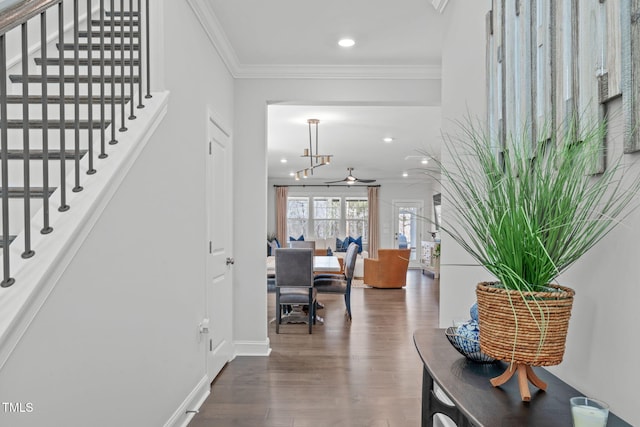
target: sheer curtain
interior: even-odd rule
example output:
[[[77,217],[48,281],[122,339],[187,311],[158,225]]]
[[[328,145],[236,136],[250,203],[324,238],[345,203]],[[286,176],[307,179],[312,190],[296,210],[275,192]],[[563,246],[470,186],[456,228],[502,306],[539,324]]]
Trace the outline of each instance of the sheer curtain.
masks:
[[[287,209],[288,187],[284,186],[279,186],[281,187],[276,187],[276,236],[282,247],[286,247],[287,241]]]
[[[368,210],[369,214],[368,225],[368,244],[369,242],[368,250],[370,258],[377,258],[379,245],[379,201],[378,194],[379,186],[370,186],[368,189]]]

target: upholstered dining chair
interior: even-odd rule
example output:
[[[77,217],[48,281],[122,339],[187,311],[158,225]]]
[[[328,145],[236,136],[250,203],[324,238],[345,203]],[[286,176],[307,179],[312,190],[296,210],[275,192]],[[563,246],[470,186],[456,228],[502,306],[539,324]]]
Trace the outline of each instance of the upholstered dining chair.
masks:
[[[326,293],[343,294],[348,317],[350,321],[352,318],[350,303],[350,297],[352,281],[354,275],[355,267],[358,251],[358,245],[352,242],[347,249],[344,260],[344,274],[323,274],[317,275],[314,279],[314,287],[319,294]]]
[[[314,287],[313,278],[313,249],[280,248],[275,250],[275,274],[276,312],[276,333],[279,333],[279,327],[282,321],[283,307],[291,305],[308,305],[308,329],[310,335],[312,332],[312,324],[315,323],[316,315],[316,300],[317,292]]]

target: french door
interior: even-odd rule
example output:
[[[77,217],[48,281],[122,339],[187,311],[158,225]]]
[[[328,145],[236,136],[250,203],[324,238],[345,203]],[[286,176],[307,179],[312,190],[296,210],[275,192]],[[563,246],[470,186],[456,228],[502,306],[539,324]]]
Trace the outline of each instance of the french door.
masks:
[[[411,249],[409,268],[420,268],[421,247],[422,233],[424,220],[423,213],[423,201],[419,200],[393,200],[393,214],[392,218],[394,230],[394,237],[393,247],[398,248],[407,248]]]

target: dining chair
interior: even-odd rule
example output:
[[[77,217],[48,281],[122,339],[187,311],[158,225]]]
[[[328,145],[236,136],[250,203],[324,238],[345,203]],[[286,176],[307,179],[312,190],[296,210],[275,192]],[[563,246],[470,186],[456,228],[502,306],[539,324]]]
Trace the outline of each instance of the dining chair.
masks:
[[[315,241],[299,241],[295,240],[297,241],[292,241],[288,242],[289,248],[309,248],[313,250],[315,250]]]
[[[316,315],[316,302],[317,292],[314,287],[313,274],[313,249],[309,248],[302,249],[288,248],[275,249],[275,278],[276,308],[276,333],[279,333],[279,327],[282,321],[283,307],[293,305],[308,305],[308,329],[310,335],[312,332],[312,324],[315,323]]]
[[[340,294],[344,295],[345,304],[349,320],[352,319],[350,300],[351,287],[354,274],[356,261],[358,252],[358,245],[352,242],[347,249],[344,260],[344,274],[323,274],[317,275],[314,279],[314,287],[319,294],[325,293]]]

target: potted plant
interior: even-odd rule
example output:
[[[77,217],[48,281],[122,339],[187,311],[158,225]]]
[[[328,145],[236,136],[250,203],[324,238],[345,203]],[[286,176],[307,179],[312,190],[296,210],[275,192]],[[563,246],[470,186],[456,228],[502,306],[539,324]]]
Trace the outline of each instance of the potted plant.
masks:
[[[446,139],[450,158],[445,162],[440,161],[443,196],[451,208],[450,217],[440,228],[465,249],[475,260],[496,277],[497,283],[478,283],[476,290],[478,300],[481,350],[490,356],[511,363],[504,374],[492,380],[494,386],[504,383],[516,372],[520,378],[520,390],[523,400],[529,400],[530,396],[526,379],[543,389],[547,386],[535,376],[530,366],[548,366],[558,364],[562,361],[574,290],[554,283],[555,279],[590,249],[630,212],[632,202],[640,187],[639,177],[625,176],[621,161],[611,163],[604,172],[595,176],[587,172],[594,170],[595,160],[603,154],[600,142],[605,134],[605,123],[600,123],[588,131],[578,132],[572,121],[553,133],[551,140],[535,143],[523,133],[507,140],[501,153],[497,153],[497,146],[479,126],[467,121],[458,136]]]

